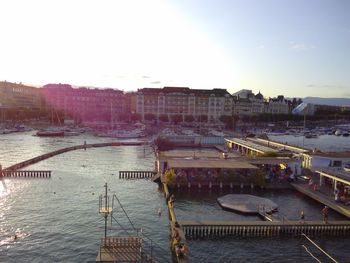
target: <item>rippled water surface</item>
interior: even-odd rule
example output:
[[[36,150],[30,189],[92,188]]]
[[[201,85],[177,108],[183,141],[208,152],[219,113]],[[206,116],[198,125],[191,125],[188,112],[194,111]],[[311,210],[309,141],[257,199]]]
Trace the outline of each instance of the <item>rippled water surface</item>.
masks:
[[[52,170],[52,179],[6,179],[7,191],[0,183],[0,262],[94,262],[98,251],[100,239],[103,235],[104,227],[102,218],[98,213],[98,196],[103,190],[103,184],[107,181],[111,192],[116,193],[133,222],[163,248],[156,251],[160,262],[172,261],[169,249],[169,228],[164,198],[157,185],[147,180],[119,180],[117,176],[119,170],[149,170],[153,169],[155,159],[151,148],[138,147],[109,147],[74,151],[53,157],[26,168]],[[301,245],[305,244],[323,262],[329,262],[302,238],[290,239],[255,238],[256,239],[227,238],[211,240],[189,240],[192,262],[315,262]],[[109,139],[84,136],[61,138],[47,138],[33,137],[31,133],[17,134],[0,135],[0,163],[5,167],[53,150],[82,143],[103,142],[111,141]],[[216,198],[229,192],[191,192],[185,191],[175,193],[176,200],[175,207],[178,220],[259,220],[253,216],[246,216],[222,210],[216,202]],[[279,216],[285,216],[291,219],[298,219],[301,209],[305,209],[307,219],[320,219],[320,204],[292,191],[257,192],[253,193],[270,198],[279,205]],[[340,262],[350,262],[350,238],[329,238],[316,241]],[[119,216],[118,220],[123,227],[130,227],[125,217]],[[340,214],[331,213],[331,218],[344,219]],[[163,212],[161,218],[156,214],[160,206]],[[116,230],[118,234],[126,234],[121,230]],[[16,233],[18,238],[13,238]]]

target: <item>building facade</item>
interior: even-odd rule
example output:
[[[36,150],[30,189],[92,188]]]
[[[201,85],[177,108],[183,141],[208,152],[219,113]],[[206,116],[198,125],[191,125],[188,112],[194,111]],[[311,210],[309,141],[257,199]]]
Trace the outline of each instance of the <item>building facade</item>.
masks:
[[[214,89],[210,90],[194,89],[190,89],[186,87],[166,87],[162,88],[147,88],[139,89],[136,94],[136,113],[140,114],[144,121],[147,115],[153,115],[158,119],[165,115],[169,120],[173,120],[175,115],[178,117],[178,121],[184,121],[189,118],[193,118],[193,120],[204,121],[200,119],[205,117],[208,122],[215,122],[219,120],[220,116],[232,116],[232,96],[224,89]]]
[[[264,99],[263,95],[259,92],[259,93],[255,95],[252,91],[253,90],[248,90],[244,89],[233,94],[233,114],[236,115],[240,116],[249,115],[256,115],[264,113]]]
[[[32,110],[40,110],[43,106],[43,104],[39,88],[37,88],[25,85],[2,81],[0,84],[0,103],[2,108],[10,109],[14,109],[21,108]]]
[[[274,114],[286,114],[290,113],[290,110],[289,101],[285,99],[283,95],[280,95],[276,98],[270,98],[268,102],[265,107],[265,113]]]
[[[75,88],[68,84],[48,84],[44,86],[42,91],[47,107],[55,111],[59,111],[63,112],[66,118],[73,118],[73,119],[85,122],[90,121],[94,122],[99,121],[108,122],[112,124],[124,117],[126,110],[125,97],[123,92],[119,90],[109,89],[92,89],[83,87]]]

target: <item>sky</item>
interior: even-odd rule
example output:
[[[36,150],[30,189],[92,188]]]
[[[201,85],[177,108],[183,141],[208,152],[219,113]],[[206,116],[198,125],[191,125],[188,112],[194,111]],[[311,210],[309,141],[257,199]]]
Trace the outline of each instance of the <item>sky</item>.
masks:
[[[304,97],[309,96],[350,98],[350,1],[344,0],[161,0],[0,0],[0,80],[40,86],[50,83],[67,83],[78,86],[107,87],[129,91],[147,87],[181,86],[206,89],[223,88],[232,93],[242,89],[250,89],[256,93],[260,91],[266,97],[274,97],[281,94],[290,97]]]

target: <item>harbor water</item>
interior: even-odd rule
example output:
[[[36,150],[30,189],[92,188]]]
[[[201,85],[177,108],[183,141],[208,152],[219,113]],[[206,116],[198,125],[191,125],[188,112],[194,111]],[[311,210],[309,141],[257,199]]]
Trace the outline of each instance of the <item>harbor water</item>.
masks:
[[[0,262],[95,262],[100,241],[104,233],[104,220],[98,213],[98,197],[102,192],[106,181],[111,193],[116,193],[134,224],[142,229],[160,248],[154,250],[160,262],[171,262],[172,258],[169,248],[169,225],[163,193],[158,189],[158,185],[148,180],[118,180],[118,170],[153,170],[155,158],[152,149],[143,146],[111,147],[72,151],[48,159],[26,168],[36,170],[52,170],[52,179],[5,179],[7,190],[0,184]],[[281,238],[222,238],[218,239],[189,240],[191,262],[316,262],[301,245],[306,245],[309,250],[324,262],[330,262],[302,238],[287,239]],[[54,150],[78,144],[111,141],[111,139],[82,135],[76,137],[52,138],[33,137],[31,132],[23,134],[8,134],[0,136],[0,164],[5,168],[11,165]],[[247,216],[222,210],[215,199],[229,192],[212,191],[192,192],[185,191],[175,192],[175,210],[178,220],[259,220],[254,216]],[[321,205],[291,190],[266,192],[256,191],[255,194],[269,198],[279,205],[279,216],[284,216],[289,219],[298,219],[301,209],[305,210],[306,219],[315,220],[321,219],[320,211]],[[314,239],[318,244],[340,262],[350,262],[350,237]],[[130,228],[127,219],[117,212],[118,223],[125,228]],[[127,234],[114,223],[112,232],[122,235]],[[333,212],[329,218],[344,220],[342,216]],[[163,215],[157,215],[160,207]],[[17,239],[13,238],[16,233]]]

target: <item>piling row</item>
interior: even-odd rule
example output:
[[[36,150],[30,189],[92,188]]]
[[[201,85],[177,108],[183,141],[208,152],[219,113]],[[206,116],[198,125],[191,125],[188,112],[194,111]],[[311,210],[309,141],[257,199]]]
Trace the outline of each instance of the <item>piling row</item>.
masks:
[[[51,178],[51,171],[17,171],[5,170],[1,172],[1,176],[4,177],[12,177],[37,178]]]
[[[119,171],[119,179],[139,179],[152,178],[156,173],[157,172],[151,171]]]
[[[180,223],[187,238],[204,238],[223,237],[227,236],[244,237],[299,237],[303,233],[309,236],[344,236],[350,234],[350,221],[345,224],[337,224],[336,222],[332,224],[323,224],[319,222],[310,222],[303,224],[299,223],[294,225],[273,224],[269,225],[264,223],[260,225],[257,221],[251,226],[247,221],[245,226],[241,224],[237,225],[229,225],[225,224],[221,225],[188,225]]]

